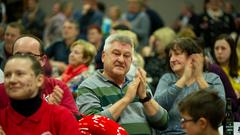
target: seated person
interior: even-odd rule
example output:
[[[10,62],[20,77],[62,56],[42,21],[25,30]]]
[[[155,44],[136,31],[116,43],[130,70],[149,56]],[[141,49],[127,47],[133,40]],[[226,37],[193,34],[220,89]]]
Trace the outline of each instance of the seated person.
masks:
[[[218,132],[218,127],[221,123],[224,118],[225,114],[225,103],[222,99],[216,92],[213,92],[202,90],[194,92],[193,92],[183,99],[182,100],[178,105],[180,113],[182,118],[181,120],[181,124],[182,128],[184,128],[186,133],[189,135],[220,135],[219,130]]]
[[[76,92],[75,91],[80,83],[91,74],[89,68],[89,66],[91,63],[96,54],[96,48],[90,43],[86,41],[82,40],[78,40],[71,45],[69,57],[69,64],[64,72],[61,77],[61,80],[65,83],[71,88],[72,92]]]
[[[157,102],[164,108],[168,111],[169,115],[169,121],[168,128],[160,133],[166,135],[176,135],[185,134],[181,126],[181,121],[180,123],[181,118],[177,108],[177,104],[186,96],[195,91],[199,90],[199,89],[208,91],[216,90],[221,98],[225,100],[225,93],[223,85],[218,75],[205,71],[204,58],[202,54],[203,53],[201,48],[195,41],[190,38],[177,38],[168,45],[167,50],[167,59],[170,72],[163,75],[159,81],[155,95],[154,95]]]
[[[47,100],[49,104],[58,104],[63,106],[70,110],[70,111],[76,115],[78,115],[78,112],[76,104],[70,90],[66,84],[59,80],[57,80],[53,78],[45,76],[44,78],[44,82],[41,88],[42,89],[41,94],[41,96]],[[40,63],[42,67],[44,67],[46,63],[46,59],[47,57],[44,53],[44,45],[40,39],[31,35],[23,35],[16,40],[13,46],[13,55],[20,54],[28,54],[34,56]],[[8,105],[10,101],[9,100],[8,96],[6,94],[5,89],[3,84],[0,84],[0,108],[1,108]]]
[[[97,72],[82,82],[78,88],[78,96],[76,100],[80,113],[87,115],[98,114],[112,119],[119,123],[130,134],[135,134],[148,135],[153,133],[155,128],[160,130],[166,128],[168,120],[168,114],[166,110],[160,106],[158,104],[152,97],[151,90],[147,88],[146,77],[146,72],[139,68],[136,72],[136,76],[132,80],[128,78],[127,74],[129,70],[133,60],[133,50],[134,45],[131,38],[128,35],[120,33],[116,33],[109,36],[106,40],[103,51],[102,55],[102,59],[104,66],[103,70],[97,70]]]
[[[69,110],[64,107],[57,105],[52,104],[48,104],[45,100],[41,98],[41,87],[44,82],[44,77],[41,65],[34,56],[26,55],[15,55],[7,60],[6,64],[4,68],[4,83],[6,90],[6,92],[12,102],[5,108],[0,110],[0,121],[1,129],[0,133],[3,132],[8,135],[25,134],[44,135],[42,134],[61,135],[69,135],[70,132],[73,135],[79,135],[78,123],[73,114]]]
[[[238,66],[238,58],[236,50],[236,44],[234,40],[230,35],[223,34],[219,36],[218,36],[214,44],[214,55],[213,57],[218,65],[222,68],[228,77],[235,91],[237,98],[240,99],[240,69]]]
[[[63,71],[64,71],[68,63],[68,56],[70,52],[70,45],[77,40],[79,32],[79,28],[78,24],[75,20],[69,19],[71,20],[65,20],[63,25],[62,36],[63,38],[60,40],[55,42],[46,48],[46,54],[50,60],[50,63],[52,67],[56,68],[60,75]]]

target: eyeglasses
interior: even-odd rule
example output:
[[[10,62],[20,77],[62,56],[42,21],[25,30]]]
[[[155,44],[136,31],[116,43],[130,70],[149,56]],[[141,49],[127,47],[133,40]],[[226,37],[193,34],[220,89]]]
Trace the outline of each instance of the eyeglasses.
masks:
[[[181,124],[183,124],[188,122],[195,121],[192,119],[187,119],[183,118],[180,120]]]
[[[42,57],[44,55],[40,54],[36,54],[29,52],[18,52],[13,55],[30,55],[36,57]]]

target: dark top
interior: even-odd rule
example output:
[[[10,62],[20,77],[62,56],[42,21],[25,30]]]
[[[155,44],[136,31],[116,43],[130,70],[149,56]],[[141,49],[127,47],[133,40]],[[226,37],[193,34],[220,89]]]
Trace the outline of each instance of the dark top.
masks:
[[[104,47],[105,43],[104,45],[104,41],[102,41],[102,43],[98,50],[97,49],[97,53],[95,57],[95,69],[103,69],[104,66],[101,57],[102,59],[102,54]]]
[[[195,13],[193,11],[191,17],[187,18],[189,19],[187,25],[187,26],[191,27],[197,36],[199,36],[200,33],[199,28],[199,15],[198,15]],[[181,20],[185,17],[181,15],[180,15],[178,19]],[[179,28],[178,32],[180,30]]]
[[[22,115],[28,117],[26,116],[30,116],[36,112],[37,112],[41,105],[42,101],[40,94],[39,94],[33,98],[24,100],[18,100],[10,99],[11,101],[11,105],[15,111],[21,114]]]
[[[39,8],[37,11],[33,20],[29,20],[29,17],[28,17],[30,13],[31,12],[25,12],[23,15],[22,19],[22,23],[26,30],[30,33],[36,36],[41,39],[42,39],[43,35],[43,31],[45,26],[45,16],[46,16],[42,9]]]
[[[86,37],[87,33],[87,29],[89,26],[94,24],[99,26],[100,27],[101,27],[103,18],[103,14],[99,11],[95,10],[96,11],[92,10],[89,10],[86,14],[82,15],[81,16],[79,21],[80,31],[80,38],[84,39],[88,39]]]
[[[64,40],[60,40],[62,41],[58,41],[49,46],[46,50],[46,55],[49,56],[47,57],[56,61],[60,61],[66,63],[64,64],[68,64],[68,57],[70,53],[70,49],[66,44]]]
[[[151,56],[153,57],[145,58],[145,64],[144,69],[146,70],[147,74],[147,76],[152,78],[152,82],[150,84],[151,89],[153,94],[154,94],[158,84],[158,82],[163,74],[164,74],[168,71],[167,62],[165,58],[161,59],[160,59],[156,56]]]
[[[164,26],[164,23],[161,17],[157,12],[152,9],[148,7],[147,6],[145,11],[148,16],[150,20],[150,31],[149,35],[150,35],[155,31],[160,28]]]
[[[0,45],[0,68],[3,70],[6,60],[12,55],[10,54],[6,51],[4,45],[5,47],[5,42],[1,42]]]
[[[230,15],[225,13],[221,16],[216,19],[211,18],[208,13],[204,12],[200,17],[199,23],[200,21],[199,28],[200,32],[204,39],[206,43],[206,47],[213,47],[213,44],[215,40],[215,38],[221,34],[226,33],[224,34],[229,34],[234,31],[235,31],[235,25],[233,17]]]

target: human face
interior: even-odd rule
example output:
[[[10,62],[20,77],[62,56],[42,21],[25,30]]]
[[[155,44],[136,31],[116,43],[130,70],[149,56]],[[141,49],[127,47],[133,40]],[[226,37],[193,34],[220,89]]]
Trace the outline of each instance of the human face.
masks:
[[[52,12],[54,15],[60,12],[61,8],[60,10],[61,6],[60,3],[57,2],[53,4],[52,8]]]
[[[179,49],[175,49],[177,50],[170,50],[169,54],[170,58],[170,66],[173,72],[179,75],[181,75],[184,71],[186,63],[187,63],[188,57],[186,53]]]
[[[75,67],[77,67],[79,65],[84,63],[83,55],[83,51],[84,47],[83,45],[76,45],[72,47],[71,50],[70,54],[69,55],[69,64]]]
[[[104,64],[104,72],[109,76],[115,78],[115,77],[124,78],[126,74],[129,70],[132,60],[132,49],[131,45],[118,42],[119,41],[116,41],[112,43],[110,48],[104,51],[102,56],[102,60]]]
[[[11,53],[12,53],[12,48],[13,44],[17,38],[21,35],[20,30],[18,28],[10,27],[12,26],[7,26],[6,31],[5,29],[4,40],[6,46],[5,46],[8,52]]]
[[[101,42],[102,38],[101,32],[100,34],[97,29],[90,29],[89,31],[88,29],[88,34],[87,35],[88,41],[92,43],[93,44],[95,44]]]
[[[6,93],[7,93],[9,97],[14,99],[19,100],[29,99],[35,97],[38,93],[41,86],[43,82],[43,75],[40,75],[36,76],[32,68],[31,69],[32,64],[30,60],[29,59],[15,58],[10,60],[6,63],[4,70],[4,84],[6,89]]]
[[[24,37],[22,38],[17,40],[14,46],[13,51],[13,55],[17,54],[18,53],[22,53],[29,54],[35,56],[38,61],[39,59],[39,61],[43,67],[45,63],[42,55],[39,48],[40,48],[40,45],[38,41],[30,37]]]
[[[77,37],[78,33],[78,32],[77,28],[75,24],[68,21],[65,21],[63,27],[63,38],[66,39],[72,39]]]
[[[209,3],[209,7],[214,11],[216,11],[220,9],[221,5],[221,4],[220,0],[210,0]]]
[[[183,4],[181,7],[181,12],[180,10],[181,14],[181,15],[186,16],[191,12],[186,4]]]
[[[226,40],[222,39],[221,40],[217,40],[215,43],[214,48],[214,52],[217,62],[221,65],[228,65],[231,53],[231,49],[230,46]]]
[[[31,12],[32,11],[37,7],[37,1],[35,0],[28,0],[28,8]]]
[[[116,6],[112,6],[111,8],[110,6],[108,13],[109,16],[112,20],[116,20],[120,18],[120,11],[118,7]]]
[[[128,11],[131,13],[136,13],[140,12],[141,6],[140,8],[140,3],[139,5],[138,0],[128,0]]]
[[[67,18],[72,16],[73,12],[73,4],[71,2],[67,2],[69,3],[66,3],[66,7],[65,7],[63,12],[64,14]]]
[[[181,122],[181,126],[187,134],[188,135],[204,135],[202,130],[199,126],[198,121],[196,123],[191,116],[187,113],[182,113],[181,116],[182,117]]]

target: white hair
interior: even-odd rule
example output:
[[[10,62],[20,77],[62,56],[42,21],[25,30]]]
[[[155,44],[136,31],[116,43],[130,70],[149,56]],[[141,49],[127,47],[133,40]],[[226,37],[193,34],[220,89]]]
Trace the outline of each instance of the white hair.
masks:
[[[116,41],[121,43],[128,44],[131,46],[132,50],[133,53],[134,49],[134,45],[131,38],[129,36],[121,34],[122,33],[117,33],[110,35],[105,41],[105,43],[103,51],[105,51],[109,49],[110,47],[111,49],[112,43]]]

